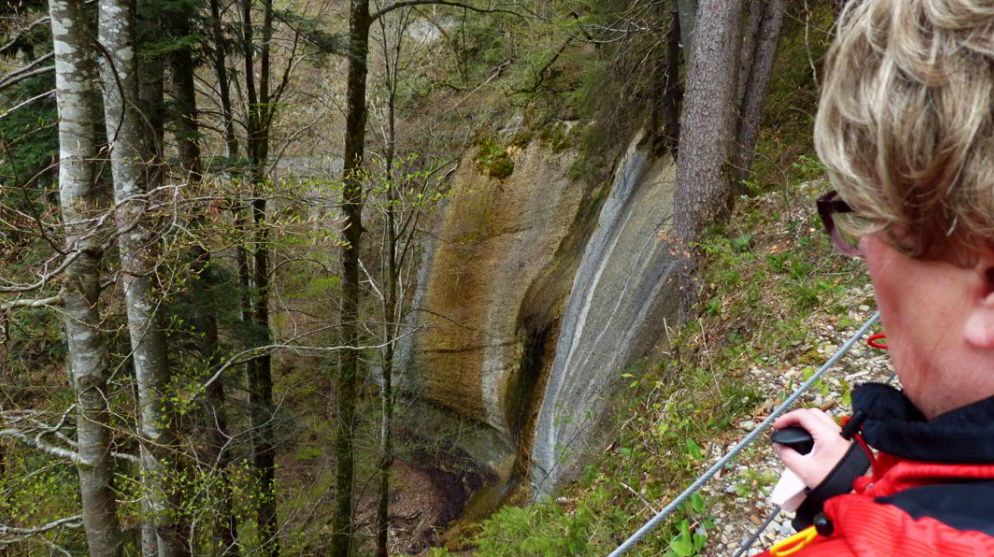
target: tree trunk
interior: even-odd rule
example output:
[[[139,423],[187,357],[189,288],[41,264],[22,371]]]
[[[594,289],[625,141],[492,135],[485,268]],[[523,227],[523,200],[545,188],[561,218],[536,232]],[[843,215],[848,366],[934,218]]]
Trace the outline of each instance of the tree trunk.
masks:
[[[165,122],[164,77],[164,64],[160,56],[145,56],[140,60],[138,71],[140,75],[139,92],[139,105],[141,109],[143,126],[142,131],[144,159],[147,185],[149,189],[154,189],[164,184],[166,172],[164,148]],[[157,25],[159,22],[144,22],[145,25]]]
[[[110,413],[108,403],[109,354],[100,325],[100,269],[102,254],[97,235],[93,235],[88,219],[107,210],[94,186],[95,179],[97,94],[93,86],[98,73],[92,56],[95,50],[89,35],[88,9],[81,0],[51,0],[50,8],[56,65],[56,96],[60,119],[59,126],[60,161],[59,180],[61,213],[69,251],[81,253],[66,269],[62,290],[64,325],[68,342],[69,360],[76,397],[80,490],[83,509],[83,522],[91,557],[121,557],[121,535],[112,480]]]
[[[397,263],[397,251],[398,235],[396,219],[397,184],[393,181],[393,165],[396,152],[396,118],[397,72],[404,29],[398,35],[395,55],[391,63],[386,36],[386,27],[382,26],[387,69],[386,86],[388,90],[387,138],[385,153],[386,181],[387,185],[386,194],[387,200],[385,226],[386,253],[387,261],[384,284],[386,292],[383,301],[383,341],[385,346],[382,352],[381,420],[378,500],[376,524],[377,537],[376,548],[376,557],[389,557],[389,500],[390,470],[394,461],[391,444],[393,409],[393,378],[394,346],[399,324],[398,305],[399,271]]]
[[[748,5],[744,8],[748,13],[742,35],[742,44],[740,52],[739,78],[736,99],[737,106],[741,107],[744,101],[749,75],[751,71],[755,56],[759,34],[759,29],[765,13],[767,2],[763,0],[746,0]]]
[[[350,41],[347,84],[346,125],[343,180],[343,211],[346,219],[344,234],[347,243],[341,254],[343,272],[341,314],[343,346],[359,346],[359,258],[363,228],[361,220],[366,114],[366,87],[369,34],[371,23],[368,0],[352,0],[350,11]],[[336,492],[336,507],[333,524],[331,553],[333,557],[349,557],[353,530],[352,510],[353,500],[355,410],[359,372],[359,351],[347,349],[341,352],[339,374],[337,382],[338,414]]]
[[[234,120],[231,101],[230,85],[226,63],[226,57],[225,50],[227,41],[224,35],[222,25],[222,18],[223,14],[221,10],[219,0],[210,0],[211,20],[211,29],[214,45],[213,56],[212,60],[218,83],[218,87],[224,122],[224,138],[227,150],[226,156],[230,159],[237,157],[238,149],[238,144],[235,133]]]
[[[394,201],[394,184],[390,183],[387,193],[387,216],[386,220],[387,252],[386,292],[383,308],[384,323],[382,373],[381,404],[382,419],[380,436],[379,487],[377,513],[377,557],[389,557],[388,545],[389,523],[389,494],[390,472],[393,462],[391,441],[393,409],[393,392],[392,377],[394,357],[394,341],[397,337],[398,327],[398,292],[399,270],[397,266],[397,234]]]
[[[194,74],[195,64],[190,50],[185,48],[173,53],[170,61],[176,107],[177,143],[180,169],[189,182],[198,182],[202,176],[199,141],[199,131]],[[189,21],[184,17],[178,18],[180,32],[189,33]]]
[[[274,409],[272,391],[273,385],[271,365],[271,356],[267,351],[255,359],[250,367],[249,386],[252,425],[255,433],[254,460],[260,484],[258,511],[259,534],[264,556],[276,557],[279,553],[277,513],[275,492]],[[270,344],[272,339],[269,321],[269,269],[268,226],[266,222],[266,199],[257,197],[252,204],[253,222],[255,226],[255,251],[253,255],[253,307],[255,324],[260,335],[257,341],[262,346]]]
[[[731,175],[729,168],[737,119],[737,111],[733,101],[737,92],[738,52],[741,42],[741,22],[742,0],[701,0],[694,46],[695,52],[690,66],[681,127],[681,143],[678,159],[677,191],[674,202],[674,225],[677,236],[685,241],[694,242],[701,229],[727,210],[731,192]]]
[[[657,67],[656,85],[657,89],[657,98],[653,103],[652,127],[662,147],[671,152],[675,153],[679,142],[680,124],[679,119],[679,110],[683,95],[679,74],[680,62],[680,19],[678,11],[674,8],[670,23],[663,42],[664,50]],[[659,7],[662,19],[664,4],[660,2]]]
[[[765,5],[762,19],[758,29],[754,58],[748,73],[740,77],[740,81],[744,84],[741,89],[740,119],[735,154],[732,164],[735,173],[735,183],[741,185],[738,193],[747,193],[744,183],[755,155],[755,148],[763,113],[763,106],[765,102],[780,39],[785,9],[785,0],[762,0]]]
[[[138,95],[137,67],[135,57],[133,4],[127,0],[100,0],[99,39],[109,54],[102,59],[102,74],[106,128],[111,147],[111,161],[121,266],[121,276],[140,404],[141,456],[156,533],[159,557],[181,557],[189,554],[181,516],[179,459],[175,453],[176,436],[170,403],[171,374],[166,353],[166,343],[158,307],[160,303],[152,276],[156,263],[154,232],[149,229],[144,209],[148,202],[143,163],[141,118],[136,110]]]
[[[271,67],[269,44],[272,36],[273,16],[272,0],[263,0],[263,22],[258,45],[254,44],[252,21],[252,0],[241,0],[242,7],[246,89],[249,105],[247,123],[247,150],[250,167],[250,176],[254,197],[250,205],[254,231],[251,276],[253,292],[249,300],[251,320],[258,334],[254,341],[258,347],[270,344],[272,337],[269,319],[269,239],[267,222],[267,203],[264,192],[265,166],[268,160],[272,110],[269,88]],[[271,357],[267,351],[249,362],[247,368],[251,422],[254,434],[253,460],[260,489],[257,506],[257,526],[260,546],[265,557],[279,556],[278,522],[275,487],[275,467]],[[259,55],[259,79],[257,84],[255,78],[255,52],[257,47]]]

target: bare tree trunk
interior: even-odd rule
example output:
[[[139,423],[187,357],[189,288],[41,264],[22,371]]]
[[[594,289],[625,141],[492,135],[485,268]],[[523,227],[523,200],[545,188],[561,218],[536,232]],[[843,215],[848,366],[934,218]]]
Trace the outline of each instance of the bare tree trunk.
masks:
[[[740,52],[739,78],[736,99],[737,106],[741,107],[744,101],[749,74],[752,69],[756,51],[760,26],[766,10],[767,1],[763,0],[746,0],[747,4],[744,8],[747,12],[746,22],[742,35],[742,44]]]
[[[381,407],[382,419],[380,436],[379,487],[377,513],[377,557],[388,557],[389,509],[389,496],[390,470],[394,461],[391,442],[393,411],[393,385],[394,341],[397,337],[399,316],[398,311],[398,292],[399,271],[397,264],[397,237],[395,208],[392,203],[395,199],[393,183],[387,193],[387,267],[386,293],[383,306],[384,326],[382,372]]]
[[[140,76],[138,96],[143,125],[142,131],[143,148],[146,177],[145,182],[150,190],[160,186],[164,183],[166,173],[164,143],[165,127],[164,74],[164,63],[159,55],[143,56],[138,66],[138,72]],[[160,25],[159,21],[145,21],[144,25]],[[139,0],[147,3],[153,0]]]
[[[112,487],[111,438],[107,385],[109,370],[109,354],[100,325],[100,269],[102,251],[97,234],[93,234],[88,219],[106,209],[94,185],[95,178],[97,94],[93,87],[98,73],[93,58],[94,47],[89,36],[88,9],[81,0],[51,0],[50,8],[56,65],[56,98],[60,116],[59,129],[60,159],[59,183],[61,212],[69,251],[81,253],[67,268],[62,289],[64,324],[68,341],[70,365],[77,402],[78,470],[83,511],[83,521],[91,557],[121,557],[122,549],[115,495]]]
[[[386,257],[387,261],[384,284],[386,292],[383,301],[383,341],[385,345],[382,354],[381,421],[378,499],[376,525],[377,536],[376,545],[376,557],[389,557],[389,502],[390,470],[394,460],[392,451],[393,385],[394,340],[398,331],[398,293],[399,272],[397,264],[397,249],[398,235],[396,217],[397,184],[393,181],[393,166],[396,150],[396,102],[398,70],[404,32],[403,27],[398,34],[395,55],[390,59],[386,28],[381,19],[384,53],[387,69],[386,87],[389,91],[385,159],[387,187],[386,191],[387,201],[385,227]]]
[[[166,171],[164,143],[165,128],[164,105],[164,64],[160,56],[154,55],[142,57],[139,61],[139,104],[145,125],[142,134],[147,189],[154,189],[164,184]],[[158,557],[159,551],[158,537],[154,522],[150,519],[143,521],[141,528],[141,548],[143,557]],[[150,518],[155,512],[147,498],[143,503],[143,513]],[[141,23],[150,28],[157,28],[162,22],[145,20]],[[145,3],[152,0],[138,0]]]
[[[735,173],[735,183],[741,185],[740,193],[746,193],[743,181],[747,178],[755,153],[755,148],[763,113],[763,108],[767,95],[773,67],[780,39],[785,9],[785,0],[761,0],[765,7],[761,21],[758,28],[754,58],[747,73],[739,77],[743,84],[741,88],[740,121],[734,158],[732,164]]]
[[[247,150],[254,198],[250,205],[254,231],[251,279],[254,289],[250,301],[252,322],[259,333],[255,341],[258,346],[271,344],[272,335],[269,319],[269,235],[267,223],[267,201],[263,191],[265,178],[264,171],[268,159],[273,106],[269,91],[271,68],[270,51],[273,23],[273,0],[263,0],[263,20],[258,46],[253,41],[252,0],[241,0],[242,7],[246,89],[249,104],[247,132]],[[254,444],[253,458],[260,489],[257,506],[257,525],[260,545],[265,557],[278,557],[280,550],[275,485],[275,467],[271,356],[267,351],[249,362],[247,370]],[[255,51],[257,47],[259,56],[259,81],[255,81]]]
[[[366,99],[366,85],[370,26],[372,25],[368,0],[352,0],[350,10],[350,41],[347,85],[346,128],[343,178],[344,182],[342,206],[346,221],[344,235],[347,242],[341,254],[343,272],[341,314],[343,346],[359,346],[359,261],[362,231],[362,172],[364,164],[365,130],[367,114]],[[357,350],[346,349],[341,352],[339,374],[337,382],[338,413],[336,491],[336,507],[333,523],[331,554],[335,557],[349,557],[353,531],[354,432],[357,389],[359,374],[359,354]]]
[[[249,369],[249,391],[255,442],[254,451],[254,461],[260,483],[258,510],[259,534],[264,554],[270,557],[276,557],[279,553],[277,513],[275,487],[275,468],[273,384],[271,364],[271,355],[267,352],[255,359]],[[262,346],[270,344],[272,340],[269,319],[269,255],[268,240],[269,230],[266,221],[266,199],[258,198],[253,201],[251,210],[255,227],[255,250],[253,256],[253,307],[255,323],[261,335],[258,341]]]
[[[392,443],[393,397],[393,368],[395,348],[393,343],[399,332],[399,310],[398,295],[400,274],[397,251],[399,236],[397,217],[397,197],[398,185],[394,181],[393,170],[397,144],[396,121],[396,108],[400,63],[409,12],[405,11],[401,14],[394,45],[389,45],[388,28],[384,18],[379,18],[385,66],[385,85],[388,91],[387,108],[387,131],[385,142],[386,213],[384,238],[386,259],[386,267],[383,279],[385,291],[382,309],[383,318],[382,339],[385,346],[382,351],[381,419],[378,499],[376,517],[376,557],[389,557],[389,506],[390,470],[394,461]]]
[[[238,152],[238,142],[236,138],[231,100],[230,85],[226,63],[226,57],[225,50],[227,42],[223,32],[222,23],[223,12],[221,10],[219,0],[210,0],[211,20],[211,29],[214,44],[213,63],[218,82],[218,87],[224,122],[224,137],[227,150],[227,157],[232,158],[236,157]]]
[[[655,83],[658,97],[654,100],[652,112],[652,128],[663,148],[675,153],[679,140],[680,127],[679,116],[679,108],[682,101],[683,93],[679,75],[680,59],[680,18],[677,10],[673,9],[669,26],[663,41],[664,51],[657,65]],[[659,3],[660,22],[664,19],[665,7],[664,3]]]
[[[164,66],[159,56],[149,56],[141,60],[139,66],[140,83],[139,88],[139,101],[145,124],[143,131],[143,148],[146,172],[146,184],[149,189],[157,188],[164,183],[166,172],[164,146]],[[142,522],[141,532],[142,557],[158,557],[159,551],[158,537],[154,523],[150,518]],[[143,513],[149,518],[155,513],[147,498],[143,503]],[[155,25],[159,22],[145,22],[146,25]]]
[[[232,463],[230,452],[227,448],[228,434],[227,415],[225,411],[226,395],[222,381],[214,381],[208,388],[206,393],[208,426],[210,433],[208,442],[216,473],[220,475],[217,487],[218,493],[216,514],[217,518],[214,527],[215,547],[220,547],[222,557],[236,557],[238,553],[238,520],[234,511],[231,486],[229,475]],[[209,333],[205,338],[211,338]],[[217,341],[216,335],[213,340]]]
[[[126,0],[100,0],[99,37],[107,52],[102,64],[106,132],[112,146],[111,159],[123,288],[132,350],[132,357],[139,394],[142,461],[157,537],[159,557],[181,557],[189,554],[181,516],[180,490],[176,485],[180,477],[175,444],[176,438],[170,402],[171,374],[167,357],[166,343],[158,307],[160,303],[153,278],[156,263],[154,234],[149,228],[144,209],[148,202],[142,155],[142,124],[137,110],[138,86],[135,52],[133,3]]]
[[[170,60],[176,108],[177,140],[180,168],[189,182],[198,182],[202,175],[199,141],[199,131],[194,74],[195,65],[190,49],[182,48],[173,53]],[[179,33],[190,33],[189,20],[181,14],[176,20]]]
[[[681,127],[682,137],[678,160],[677,190],[674,202],[674,221],[676,233],[685,239],[696,239],[698,232],[720,214],[726,211],[731,193],[731,176],[729,169],[737,120],[737,112],[734,101],[737,90],[738,50],[741,43],[741,22],[742,0],[701,0],[694,47],[696,51],[690,66]]]

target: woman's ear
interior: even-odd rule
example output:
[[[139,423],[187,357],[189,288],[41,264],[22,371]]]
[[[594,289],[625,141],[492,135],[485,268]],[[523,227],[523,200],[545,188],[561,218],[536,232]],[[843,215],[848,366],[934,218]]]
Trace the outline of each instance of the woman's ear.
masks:
[[[983,253],[978,264],[978,275],[981,282],[981,288],[972,306],[964,327],[964,338],[968,344],[976,348],[987,349],[994,348],[994,260],[989,253]]]

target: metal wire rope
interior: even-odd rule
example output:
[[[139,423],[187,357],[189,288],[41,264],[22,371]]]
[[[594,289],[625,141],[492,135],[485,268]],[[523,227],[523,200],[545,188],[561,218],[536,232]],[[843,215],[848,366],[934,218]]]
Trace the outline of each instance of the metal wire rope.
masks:
[[[824,375],[879,319],[878,311],[815,373],[781,404],[762,422],[724,456],[664,508],[612,552],[607,557],[618,557],[626,553],[679,507],[754,440],[781,414],[792,406],[797,399]]]

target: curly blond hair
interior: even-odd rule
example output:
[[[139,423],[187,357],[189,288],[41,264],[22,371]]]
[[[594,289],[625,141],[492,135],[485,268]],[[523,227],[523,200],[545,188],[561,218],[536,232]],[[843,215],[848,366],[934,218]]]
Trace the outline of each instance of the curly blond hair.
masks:
[[[824,84],[815,129],[815,147],[841,197],[874,224],[862,232],[884,231],[895,245],[913,257],[960,259],[976,251],[969,248],[994,240],[994,0],[852,0],[840,17],[837,36],[828,54]]]

